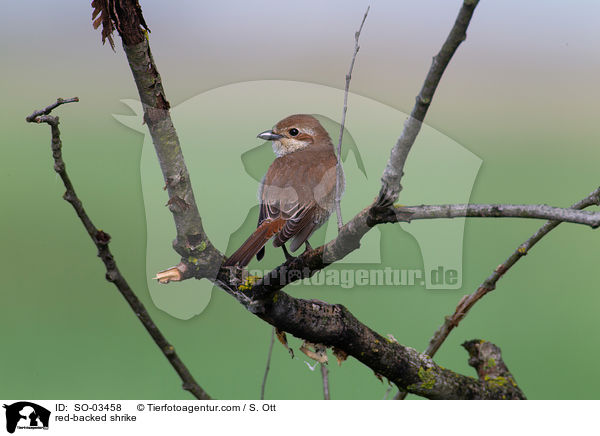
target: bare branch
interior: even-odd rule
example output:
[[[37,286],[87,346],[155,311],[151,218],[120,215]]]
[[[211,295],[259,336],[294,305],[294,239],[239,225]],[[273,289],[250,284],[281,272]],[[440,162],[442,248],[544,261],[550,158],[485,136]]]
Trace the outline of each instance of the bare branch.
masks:
[[[485,281],[480,285],[476,291],[469,295],[463,297],[460,301],[454,313],[446,318],[444,322],[433,336],[425,353],[432,357],[437,351],[453,329],[458,326],[459,322],[463,319],[471,308],[482,298],[488,293],[492,291],[496,288],[496,284],[501,277],[536,245],[538,241],[559,225],[562,221],[551,220],[547,222],[542,226],[528,239],[517,248],[503,263],[499,265]],[[600,187],[582,200],[572,205],[571,210],[580,210],[593,205],[600,205]]]
[[[345,122],[347,109],[347,103],[351,78],[357,54],[360,48],[359,43],[360,35],[370,9],[370,6],[368,6],[362,20],[359,28],[357,32],[355,32],[355,45],[353,54],[349,69],[345,79],[345,86],[343,110],[340,128],[339,138],[337,146],[337,158],[336,191],[335,202],[337,219],[338,231],[340,230],[343,225],[343,221],[341,211],[341,205],[340,205],[343,186],[342,185],[343,174],[342,159],[342,154],[341,154],[343,134],[345,126]]]
[[[117,29],[122,39],[125,53],[136,84],[144,112],[144,122],[148,127],[160,164],[169,198],[167,205],[172,213],[176,229],[176,238],[173,242],[173,247],[181,257],[195,260],[191,264],[195,270],[202,270],[207,277],[216,277],[216,271],[221,263],[222,257],[205,234],[194,196],[189,174],[181,150],[179,139],[172,122],[169,111],[170,105],[166,97],[159,72],[154,62],[144,30],[146,26],[140,6],[136,0],[120,0],[118,8],[114,8],[108,18],[113,21],[113,27]],[[186,271],[191,275],[192,271]]]
[[[486,399],[521,398],[522,394],[511,385],[507,385],[498,390],[491,380],[477,380],[438,366],[430,357],[382,336],[356,319],[350,311],[341,305],[333,305],[320,301],[294,298],[282,291],[278,291],[264,299],[259,298],[251,289],[242,291],[245,298],[240,297],[241,291],[229,284],[231,280],[226,274],[221,274],[215,283],[236,298],[250,311],[271,325],[314,344],[320,344],[342,350],[390,381],[411,393],[432,399]]]
[[[435,355],[443,343],[452,331],[467,314],[472,307],[488,293],[494,290],[499,279],[536,245],[539,240],[540,240],[559,225],[562,221],[548,221],[542,226],[528,239],[523,243],[501,264],[495,269],[492,273],[472,294],[464,296],[460,301],[454,313],[450,316],[446,316],[444,322],[434,334],[430,341],[425,353],[431,357]],[[600,205],[600,187],[599,187],[582,200],[572,205],[570,209],[577,210],[581,210],[593,205]],[[404,399],[407,393],[401,391],[396,394],[395,399]]]
[[[463,4],[456,19],[455,23],[450,32],[440,51],[434,58],[421,90],[417,96],[415,104],[409,117],[405,122],[402,134],[393,148],[382,177],[382,187],[377,202],[379,206],[390,206],[397,200],[401,187],[400,182],[403,175],[403,169],[409,152],[414,143],[438,85],[446,68],[458,47],[466,38],[466,31],[479,0],[464,0]]]
[[[567,222],[587,225],[593,228],[600,227],[600,212],[575,210],[571,208],[561,208],[544,205],[483,204],[449,204],[443,205],[397,206],[390,208],[373,208],[373,219],[374,223],[391,222],[409,222],[414,220],[464,217],[477,218],[516,218],[547,219],[562,222]]]
[[[56,102],[55,102],[43,109],[34,111],[32,114],[26,117],[26,122],[46,122],[45,119],[37,118],[43,115],[49,115],[52,110],[63,104],[74,102],[79,102],[79,97],[74,97],[67,99],[58,98]],[[51,123],[48,124],[52,125]]]
[[[270,342],[267,359],[265,370],[262,383],[261,385],[261,389],[260,400],[264,400],[265,391],[268,374],[270,369],[270,365],[271,361],[273,348],[274,344],[275,334],[275,327],[273,327],[272,330]]]
[[[109,248],[110,236],[105,232],[96,228],[83,207],[82,203],[78,197],[66,171],[65,163],[62,157],[62,142],[60,138],[59,123],[59,118],[49,115],[52,110],[62,104],[79,101],[75,98],[67,100],[58,99],[57,102],[40,111],[35,112],[27,118],[27,122],[46,123],[50,125],[52,140],[51,145],[54,162],[54,168],[61,178],[66,189],[63,198],[71,204],[98,250],[98,255],[104,263],[106,270],[106,280],[114,284],[130,306],[137,317],[180,377],[183,383],[182,387],[198,399],[211,399],[209,395],[199,386],[187,368],[176,353],[174,347],[168,342],[154,322],[142,303],[137,297],[119,270],[115,260]]]
[[[476,369],[480,381],[489,381],[490,385],[499,387],[507,384],[512,385],[515,389],[514,394],[519,398],[525,399],[525,397],[517,385],[515,380],[502,358],[500,348],[493,344],[479,339],[475,339],[463,343],[462,345],[468,352],[470,356],[469,365]]]

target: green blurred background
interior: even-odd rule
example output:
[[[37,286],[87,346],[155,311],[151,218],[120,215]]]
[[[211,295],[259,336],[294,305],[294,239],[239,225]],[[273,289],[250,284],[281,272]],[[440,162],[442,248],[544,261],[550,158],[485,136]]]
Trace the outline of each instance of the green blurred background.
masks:
[[[57,399],[188,399],[177,377],[112,285],[104,281],[104,270],[89,239],[69,205],[61,199],[64,188],[52,169],[48,127],[25,124],[24,116],[60,97],[80,96],[82,102],[58,109],[68,170],[80,196],[96,225],[113,235],[111,247],[123,273],[202,386],[217,399],[258,398],[271,329],[222,292],[215,291],[205,311],[189,320],[177,319],[154,306],[146,285],[146,229],[140,174],[143,136],[115,121],[112,113],[131,113],[119,100],[138,98],[123,52],[101,46],[99,33],[91,29],[91,9],[86,2],[56,2],[12,3],[0,18],[2,153],[0,161],[0,263],[2,270],[0,325],[3,353],[0,363],[0,398]],[[598,53],[600,4],[590,1],[481,1],[463,44],[440,84],[426,122],[484,160],[471,195],[471,202],[544,203],[568,207],[598,186]],[[140,1],[151,32],[150,43],[172,106],[215,87],[248,80],[278,79],[304,81],[342,89],[353,45],[353,35],[367,4],[337,1],[290,3],[264,0],[250,3],[228,1],[211,3]],[[597,399],[600,383],[594,376],[600,356],[597,317],[600,300],[596,280],[599,234],[586,227],[564,224],[544,240],[500,282],[497,290],[480,302],[443,346],[435,360],[443,366],[474,376],[460,342],[480,337],[497,343],[526,396],[535,399]],[[465,227],[463,288],[455,291],[428,291],[421,288],[289,288],[294,296],[345,304],[358,318],[382,334],[391,333],[402,343],[422,350],[437,327],[465,293],[471,293],[484,278],[542,223],[533,220],[470,220]],[[460,1],[428,0],[418,2],[373,0],[352,82],[352,91],[409,113],[433,55],[438,50],[458,11]],[[276,343],[266,398],[287,399],[321,399],[320,375],[308,369],[301,354],[294,360]],[[382,399],[386,389],[367,368],[350,359],[341,366],[329,365],[333,399]],[[397,257],[405,265],[420,265],[419,248],[409,233],[393,232],[382,248],[382,258]],[[377,121],[353,119],[350,106],[348,125]],[[228,120],[229,128],[235,130],[236,120]],[[389,154],[381,151],[382,167]],[[201,184],[203,174],[191,174]],[[175,285],[164,290],[176,294]]]

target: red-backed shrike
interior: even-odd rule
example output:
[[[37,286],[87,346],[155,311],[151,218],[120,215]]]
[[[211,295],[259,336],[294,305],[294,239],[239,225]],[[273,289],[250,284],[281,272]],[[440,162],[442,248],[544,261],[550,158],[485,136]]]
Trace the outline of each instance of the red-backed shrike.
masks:
[[[293,253],[305,242],[307,250],[311,248],[308,239],[320,226],[324,224],[335,209],[336,179],[336,170],[337,160],[330,137],[318,120],[309,115],[298,114],[290,116],[278,122],[274,128],[259,134],[258,138],[271,141],[276,158],[269,168],[261,183],[259,190],[260,209],[257,229],[226,262],[225,266],[246,266],[256,254],[258,261],[264,256],[264,246],[271,238],[275,247],[282,247],[287,259],[289,255],[284,244],[291,239],[290,249]]]

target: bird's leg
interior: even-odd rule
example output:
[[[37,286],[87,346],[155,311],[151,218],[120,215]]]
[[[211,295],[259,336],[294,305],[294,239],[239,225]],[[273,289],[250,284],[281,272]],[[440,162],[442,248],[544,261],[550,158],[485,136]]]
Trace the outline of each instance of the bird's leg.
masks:
[[[281,245],[282,250],[283,249],[286,260],[287,261],[288,261],[294,258],[294,256],[290,255],[286,248],[285,244]]]
[[[306,251],[310,251],[312,250],[312,246],[310,244],[308,240],[306,240],[305,242],[306,248],[305,252]]]

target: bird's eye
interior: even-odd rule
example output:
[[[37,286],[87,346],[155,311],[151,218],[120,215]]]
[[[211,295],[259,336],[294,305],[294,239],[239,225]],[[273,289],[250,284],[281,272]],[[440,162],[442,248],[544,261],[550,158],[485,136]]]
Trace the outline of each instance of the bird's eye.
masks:
[[[297,136],[299,132],[298,129],[294,128],[293,128],[289,130],[289,134],[292,136]]]

